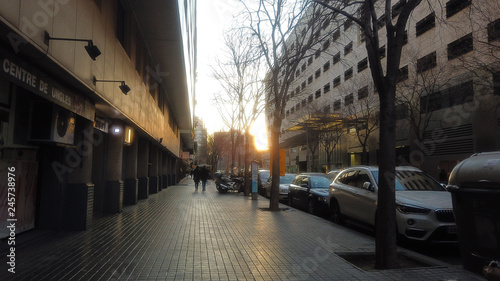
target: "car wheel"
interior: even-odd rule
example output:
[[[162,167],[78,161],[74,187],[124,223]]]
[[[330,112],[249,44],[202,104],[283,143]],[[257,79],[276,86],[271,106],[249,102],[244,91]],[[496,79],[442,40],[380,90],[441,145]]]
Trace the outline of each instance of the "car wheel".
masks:
[[[311,198],[308,202],[308,207],[307,209],[308,213],[315,215],[314,201]]]
[[[333,199],[330,205],[330,217],[331,221],[337,224],[341,224],[340,225],[344,224],[344,219],[340,211],[340,209],[337,202],[334,200]]]

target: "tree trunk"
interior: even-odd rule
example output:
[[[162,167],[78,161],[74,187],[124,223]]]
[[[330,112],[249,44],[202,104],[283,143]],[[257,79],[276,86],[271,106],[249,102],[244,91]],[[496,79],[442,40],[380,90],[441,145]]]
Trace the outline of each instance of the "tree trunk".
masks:
[[[249,143],[250,137],[248,127],[245,134],[245,147],[244,166],[244,196],[248,196],[250,192],[250,183],[251,185],[250,178],[249,168],[250,164],[249,162],[250,154],[250,148],[249,150],[250,145]]]
[[[376,262],[375,267],[378,269],[399,268],[399,264],[397,258],[397,239],[396,216],[395,193],[394,187],[395,175],[395,161],[396,157],[395,152],[396,143],[395,126],[395,110],[394,112],[395,97],[394,92],[388,93],[379,94],[380,102],[380,140],[379,175],[378,208],[376,214]],[[388,89],[388,91],[395,91],[395,89]]]
[[[271,134],[271,154],[272,162],[271,173],[272,177],[271,190],[270,205],[269,207],[270,211],[279,211],[279,184],[280,176],[279,178],[280,173],[279,158],[279,140],[281,125],[281,121],[276,116],[273,121],[272,129]]]

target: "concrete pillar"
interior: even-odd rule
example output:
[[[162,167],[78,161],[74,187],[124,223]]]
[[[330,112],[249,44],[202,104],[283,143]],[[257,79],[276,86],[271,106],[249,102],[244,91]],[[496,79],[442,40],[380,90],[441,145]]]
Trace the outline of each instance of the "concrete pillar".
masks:
[[[148,198],[149,192],[149,180],[148,173],[149,151],[149,140],[142,138],[138,138],[138,143],[137,166],[138,188],[138,199],[144,199]]]
[[[138,199],[138,181],[137,174],[138,152],[138,141],[136,137],[133,137],[132,142],[130,145],[124,147],[124,176],[125,180],[124,185],[124,204],[132,205],[137,203]]]
[[[150,148],[149,177],[149,192],[150,194],[154,194],[158,192],[158,154],[158,150],[157,146],[150,144]]]
[[[83,118],[77,118],[76,123],[74,143],[76,147],[66,149],[66,164],[71,170],[68,174],[68,183],[66,186],[64,205],[64,228],[74,230],[85,230],[91,225],[93,216],[94,188],[91,177],[92,175],[93,135],[93,123]]]
[[[124,131],[124,127],[122,122],[118,120],[114,120],[111,125],[108,141],[107,170],[105,194],[105,200],[104,204],[106,212],[113,213],[117,213],[121,211],[123,206],[123,188],[122,173],[123,153]]]
[[[161,172],[162,178],[162,188],[166,189],[168,186],[168,157],[167,152],[163,152],[162,163],[162,174]]]

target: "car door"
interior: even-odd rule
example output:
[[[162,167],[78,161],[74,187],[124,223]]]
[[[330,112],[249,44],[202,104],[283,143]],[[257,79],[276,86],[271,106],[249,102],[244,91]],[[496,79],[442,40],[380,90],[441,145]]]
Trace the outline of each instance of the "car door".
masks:
[[[298,208],[303,209],[307,208],[308,201],[309,187],[309,178],[308,176],[304,176],[300,178],[300,182],[296,189],[296,200],[294,200]]]
[[[300,176],[296,176],[296,177],[290,185],[289,188],[289,201],[293,203],[292,204],[293,206],[297,206],[298,202],[298,198],[297,195],[300,185],[303,176],[298,175]]]
[[[347,216],[352,217],[356,211],[353,205],[357,191],[357,184],[356,179],[358,171],[356,170],[349,170],[342,173],[336,180],[335,184],[337,188],[334,196],[336,199],[339,205],[341,213]]]
[[[356,177],[356,183],[351,204],[351,206],[353,209],[352,217],[362,222],[374,225],[374,221],[377,204],[377,196],[376,187],[373,180],[369,175],[367,171],[363,170],[359,170]],[[367,181],[370,185],[370,188],[366,189],[366,185]]]

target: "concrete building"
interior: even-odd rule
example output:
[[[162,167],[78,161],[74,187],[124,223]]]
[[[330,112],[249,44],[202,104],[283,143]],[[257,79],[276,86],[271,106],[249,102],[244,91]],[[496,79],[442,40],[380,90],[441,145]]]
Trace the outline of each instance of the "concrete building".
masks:
[[[434,0],[423,1],[410,16],[400,67],[401,75],[398,83],[397,120],[397,144],[398,164],[419,166],[436,178],[450,172],[455,164],[473,153],[500,149],[499,137],[500,133],[498,109],[500,98],[500,1]],[[291,82],[281,131],[280,146],[286,149],[287,171],[327,170],[361,164],[377,165],[378,153],[378,98],[370,74],[364,35],[353,21],[338,14],[326,19],[317,37],[322,38],[300,65]],[[341,137],[329,143],[336,146],[328,158],[325,145],[314,139],[305,126],[317,121],[321,116],[329,116],[331,130],[339,133]],[[384,12],[380,9],[379,32],[382,43],[379,51],[384,65],[386,57]],[[406,1],[393,1],[392,14],[393,23],[397,20],[399,9]],[[316,142],[318,149],[312,151],[307,143]],[[351,6],[351,11],[357,16],[360,6]],[[268,110],[268,128],[273,114]]]
[[[195,115],[194,122],[194,134],[195,150],[194,163],[195,165],[202,164],[208,164],[207,145],[207,130],[202,119],[196,116]]]
[[[32,229],[85,229],[91,225],[93,218],[104,214],[120,212],[124,204],[133,204],[178,182],[185,171],[181,159],[182,154],[192,152],[194,83],[196,70],[196,0],[159,1],[84,0],[68,0],[44,1],[26,0],[14,1],[0,0],[0,58],[2,69],[0,73],[0,172],[2,180],[0,184],[0,238],[8,235],[6,225],[9,218],[16,218],[16,233]],[[15,205],[16,212],[8,218],[7,209]],[[11,177],[16,186],[7,185]]]

